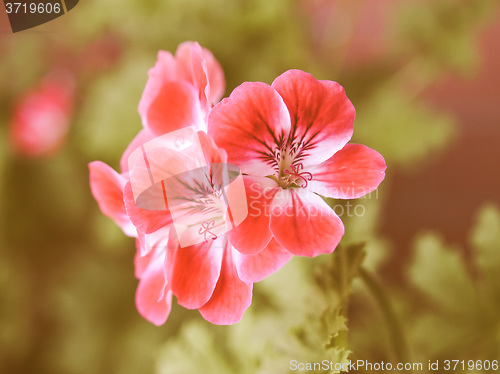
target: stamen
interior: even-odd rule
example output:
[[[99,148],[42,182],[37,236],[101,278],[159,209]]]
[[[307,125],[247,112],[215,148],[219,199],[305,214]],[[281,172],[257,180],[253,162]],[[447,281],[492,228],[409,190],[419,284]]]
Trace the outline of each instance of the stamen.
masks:
[[[299,186],[302,188],[306,188],[309,180],[310,182],[313,178],[311,173],[309,172],[300,172],[300,170],[304,168],[302,163],[298,163],[296,166],[292,164],[290,165],[291,171],[287,169],[284,170],[285,174],[286,174],[290,175],[290,179],[292,177],[296,178],[293,182],[295,183],[297,179],[298,178],[302,179],[303,183]]]
[[[217,239],[217,235],[210,231],[212,229],[215,227],[215,220],[213,219],[211,220],[202,222],[201,226],[199,230],[199,235],[203,235],[204,237],[205,242],[208,243],[207,237],[207,233],[213,236],[209,238],[213,240]]]
[[[303,165],[301,162],[307,154],[307,150],[313,146],[302,139],[297,139],[289,138],[288,141],[278,145],[273,149],[269,148],[270,152],[267,155],[269,164],[271,164],[275,172],[275,176],[278,182],[284,189],[295,185],[304,188],[306,188],[308,184],[313,178],[312,174],[308,172],[302,171]],[[300,180],[300,184],[296,183]]]

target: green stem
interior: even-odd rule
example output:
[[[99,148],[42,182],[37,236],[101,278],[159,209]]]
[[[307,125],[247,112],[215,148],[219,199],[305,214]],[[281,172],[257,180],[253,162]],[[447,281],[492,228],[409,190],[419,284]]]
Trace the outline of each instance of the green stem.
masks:
[[[340,270],[341,274],[340,275],[340,281],[341,283],[340,288],[341,296],[340,294],[342,309],[342,314],[347,317],[348,311],[348,295],[349,291],[348,286],[349,282],[346,280],[347,266],[347,261],[343,250],[339,252]],[[348,345],[348,336],[347,331],[340,331],[337,340],[337,346],[342,348],[347,349]]]
[[[358,270],[361,278],[375,299],[383,314],[389,329],[390,336],[395,354],[398,361],[402,363],[411,362],[407,340],[403,330],[402,324],[396,314],[387,294],[380,284],[370,272],[369,272],[362,267]]]

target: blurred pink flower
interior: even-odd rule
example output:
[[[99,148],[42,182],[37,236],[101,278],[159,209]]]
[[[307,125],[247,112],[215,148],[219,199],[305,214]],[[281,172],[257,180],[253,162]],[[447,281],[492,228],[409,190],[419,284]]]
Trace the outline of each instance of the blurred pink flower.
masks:
[[[13,116],[10,123],[10,143],[13,150],[19,154],[31,157],[49,156],[58,151],[65,141],[73,106],[73,90],[71,78],[66,75],[50,75],[43,80],[39,86],[25,93],[14,102]]]
[[[365,146],[356,144],[346,144],[352,136],[355,111],[353,106],[346,96],[343,88],[337,82],[316,80],[312,75],[298,70],[290,70],[278,77],[271,86],[263,83],[244,83],[235,89],[230,96],[215,107],[210,114],[208,131],[218,146],[224,148],[228,154],[228,161],[239,166],[243,172],[253,177],[246,177],[248,209],[248,218],[229,233],[231,243],[241,252],[247,254],[258,254],[274,237],[279,244],[295,255],[310,256],[333,252],[344,233],[344,227],[341,220],[319,195],[342,199],[358,198],[376,189],[385,176],[386,163],[379,153]]]
[[[160,51],[155,66],[149,70],[149,78],[139,104],[139,111],[144,127],[156,135],[162,135],[185,126],[195,126],[200,130],[206,131],[206,119],[213,105],[221,99],[225,89],[225,82],[222,69],[210,51],[202,47],[196,42],[183,42],[177,49],[175,57],[169,52]]]

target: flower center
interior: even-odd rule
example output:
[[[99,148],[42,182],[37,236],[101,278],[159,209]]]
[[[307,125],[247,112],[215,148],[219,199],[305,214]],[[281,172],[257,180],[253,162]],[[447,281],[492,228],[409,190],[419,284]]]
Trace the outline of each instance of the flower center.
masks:
[[[275,177],[281,188],[306,188],[308,184],[313,178],[312,174],[306,171],[302,171],[304,167],[302,161],[302,150],[299,144],[293,144],[280,148],[277,147],[274,152],[274,157],[276,162],[275,173],[276,171]]]

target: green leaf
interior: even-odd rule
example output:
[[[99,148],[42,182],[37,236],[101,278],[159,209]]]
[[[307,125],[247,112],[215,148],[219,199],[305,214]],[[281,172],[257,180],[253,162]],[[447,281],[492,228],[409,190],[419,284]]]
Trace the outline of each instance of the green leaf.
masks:
[[[380,90],[367,102],[357,106],[355,140],[366,144],[380,152],[386,159],[389,166],[393,163],[408,166],[427,157],[435,151],[440,149],[451,140],[455,129],[453,120],[449,116],[435,113],[420,102],[416,101],[403,92],[386,87]]]
[[[433,0],[416,2],[399,6],[394,17],[397,23],[397,31],[400,35],[400,43],[397,47],[399,52],[404,51],[410,52],[414,55],[419,55],[429,60],[439,69],[454,69],[462,73],[468,73],[478,62],[478,55],[474,37],[493,12],[492,8],[496,5],[494,0],[483,0],[461,3],[460,4],[453,0]]]
[[[411,281],[433,304],[426,303],[424,299],[415,304],[419,311],[418,316],[413,318],[410,326],[414,351],[420,353],[420,358],[447,357],[453,355],[457,359],[491,359],[499,351],[500,333],[496,326],[500,326],[498,295],[493,292],[498,282],[499,264],[490,248],[498,248],[498,212],[490,207],[483,210],[473,236],[473,241],[477,247],[476,252],[478,256],[479,273],[489,275],[479,283],[470,273],[465,266],[465,259],[456,248],[446,246],[436,235],[428,234],[421,236],[416,242],[416,255],[410,270]]]
[[[436,304],[444,308],[447,313],[471,313],[475,310],[475,306],[477,302],[474,286],[458,248],[454,247],[446,247],[442,241],[438,236],[431,234],[424,234],[417,238],[415,245],[416,252],[414,260],[409,272],[412,283],[416,286],[424,293],[431,297]]]
[[[498,299],[500,296],[500,218],[500,213],[496,207],[492,205],[487,205],[480,210],[476,225],[471,236],[471,241],[473,245],[477,266],[486,283],[492,288]]]
[[[221,346],[216,344],[215,337],[211,333],[204,322],[197,320],[184,325],[178,338],[170,340],[161,350],[157,366],[159,374],[190,374],[194,373],[215,374],[227,374],[234,373],[228,360],[225,356]],[[242,373],[246,372],[243,367]]]
[[[341,299],[339,303],[343,302],[350,292],[350,286],[352,281],[358,274],[359,268],[365,256],[364,243],[360,243],[347,246],[339,246],[329,260],[315,269],[314,276],[315,281],[320,290],[331,300],[331,294],[334,293]]]

